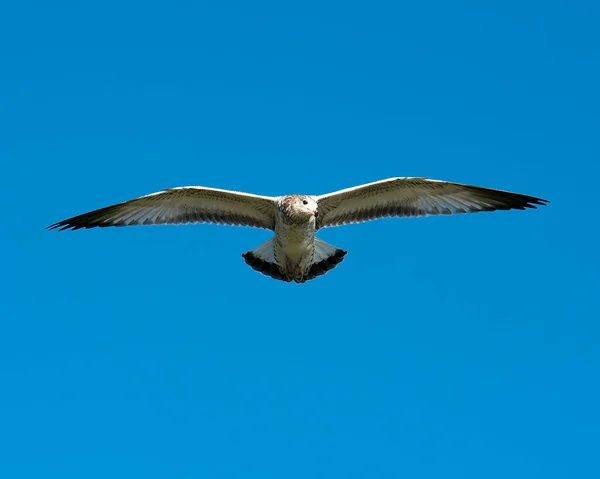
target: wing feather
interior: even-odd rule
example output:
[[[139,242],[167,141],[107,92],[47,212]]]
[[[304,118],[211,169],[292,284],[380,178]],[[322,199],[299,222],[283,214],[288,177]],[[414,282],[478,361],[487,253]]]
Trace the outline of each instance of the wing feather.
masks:
[[[316,197],[319,214],[318,228],[361,222],[386,217],[412,217],[434,215],[447,215],[474,212],[533,208],[547,204],[547,200],[511,192],[423,178],[392,178],[355,187]]]
[[[234,191],[192,186],[168,189],[96,210],[55,223],[47,228],[61,230],[99,227],[162,224],[211,223],[249,226],[274,230],[276,198],[248,194]]]

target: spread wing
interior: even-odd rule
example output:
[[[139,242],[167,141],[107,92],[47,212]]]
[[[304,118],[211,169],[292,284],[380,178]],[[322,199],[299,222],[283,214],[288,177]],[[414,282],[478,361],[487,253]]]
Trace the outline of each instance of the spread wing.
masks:
[[[249,226],[274,230],[276,198],[202,187],[182,187],[169,189],[96,210],[58,222],[48,227],[48,229],[75,230],[83,228],[159,224],[213,223]]]
[[[432,215],[444,215],[473,212],[533,208],[537,205],[545,205],[549,201],[529,196],[498,190],[422,178],[393,178],[338,191],[317,197],[319,216],[318,228],[361,222],[386,217],[412,217]]]

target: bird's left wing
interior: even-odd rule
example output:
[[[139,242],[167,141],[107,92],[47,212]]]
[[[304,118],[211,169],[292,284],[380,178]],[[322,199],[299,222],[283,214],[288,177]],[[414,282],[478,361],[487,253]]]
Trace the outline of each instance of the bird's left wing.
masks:
[[[363,185],[316,197],[319,212],[317,228],[361,222],[386,217],[409,217],[433,215],[444,215],[473,212],[533,208],[537,205],[544,205],[549,201],[538,198],[504,191],[424,178],[393,178]]]
[[[276,198],[211,188],[191,186],[168,189],[93,211],[58,222],[48,227],[48,229],[75,229],[98,227],[139,225],[160,224],[211,223],[249,226],[274,230]]]

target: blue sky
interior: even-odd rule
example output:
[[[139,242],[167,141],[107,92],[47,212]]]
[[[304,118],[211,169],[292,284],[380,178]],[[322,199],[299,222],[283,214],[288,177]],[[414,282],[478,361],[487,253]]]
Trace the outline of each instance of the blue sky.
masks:
[[[4,4],[0,18],[0,149],[3,205],[0,346],[0,477],[50,477],[363,478],[598,477],[600,285],[595,177],[599,174],[600,45],[595,2],[345,2],[279,2],[48,2]],[[325,276],[303,285],[280,283],[248,269],[239,255],[270,238],[267,231],[220,226],[140,227],[57,233],[43,227],[69,216],[172,186],[201,185],[272,195],[292,193],[319,194],[392,176],[424,176],[510,190],[550,199],[551,206],[537,210],[375,222],[325,230],[319,237],[350,252],[343,263]]]

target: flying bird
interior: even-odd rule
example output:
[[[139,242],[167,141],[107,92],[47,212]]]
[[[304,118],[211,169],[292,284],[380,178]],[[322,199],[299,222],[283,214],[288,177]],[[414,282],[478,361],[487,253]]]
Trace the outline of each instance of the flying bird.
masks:
[[[282,281],[302,283],[327,273],[342,261],[348,252],[315,238],[315,233],[322,228],[362,222],[387,217],[411,217],[531,208],[547,204],[547,200],[510,192],[450,182],[413,177],[382,180],[319,196],[293,194],[279,197],[260,196],[241,192],[194,186],[168,189],[79,215],[48,226],[48,229],[71,230],[97,227],[166,224],[211,223],[257,227],[274,231],[274,236],[266,242],[242,255],[246,263],[256,271]]]

